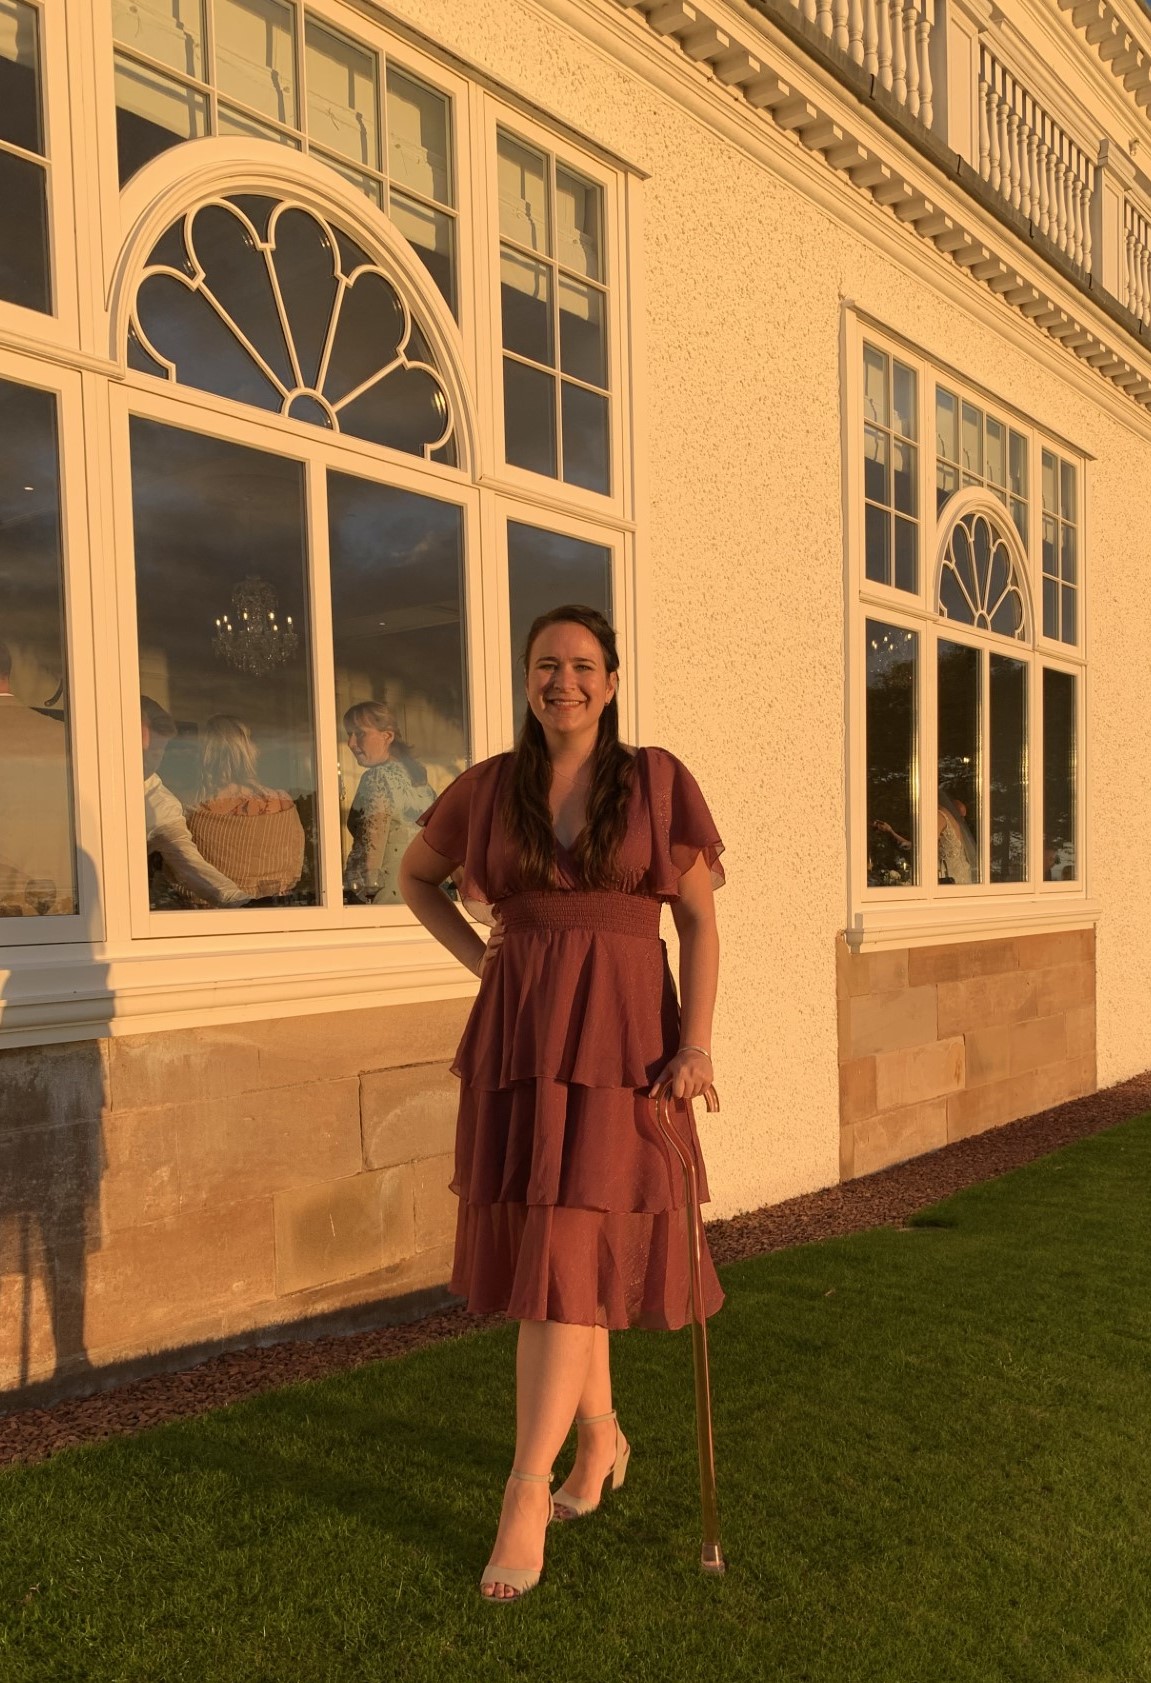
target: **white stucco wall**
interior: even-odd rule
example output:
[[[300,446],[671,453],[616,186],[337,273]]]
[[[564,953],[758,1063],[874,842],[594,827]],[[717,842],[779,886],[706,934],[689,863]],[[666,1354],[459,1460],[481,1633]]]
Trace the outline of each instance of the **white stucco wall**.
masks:
[[[639,463],[647,491],[639,512],[639,733],[692,763],[724,830],[731,885],[719,898],[725,961],[714,1057],[725,1112],[706,1127],[715,1213],[729,1213],[838,1179],[834,934],[845,924],[845,674],[841,465],[841,312],[844,298],[1090,453],[1085,526],[1089,668],[1089,890],[1099,906],[1099,1079],[1104,1085],[1151,1064],[1151,860],[1146,837],[1146,655],[1151,637],[1151,511],[1151,428],[1133,404],[1119,417],[1112,392],[1034,330],[1020,332],[1018,317],[933,251],[919,275],[682,108],[528,0],[403,0],[410,22],[642,168],[636,379]]]
[[[1132,404],[1118,417],[1113,393],[1016,316],[934,251],[906,266],[657,90],[529,0],[404,0],[403,13],[417,26],[646,171],[638,252],[637,442],[647,501],[639,510],[640,736],[678,751],[696,771],[726,836],[730,886],[719,899],[724,955],[715,1049],[723,1116],[706,1124],[715,1213],[726,1214],[838,1179],[834,935],[845,923],[844,621],[840,337],[845,298],[1097,458],[1088,473],[1085,535],[1089,672],[1089,888],[1098,905],[1098,1080],[1105,1085],[1151,1064],[1151,854],[1146,847],[1145,666],[1151,619],[1151,511],[1151,428]],[[876,226],[891,214],[870,207]]]

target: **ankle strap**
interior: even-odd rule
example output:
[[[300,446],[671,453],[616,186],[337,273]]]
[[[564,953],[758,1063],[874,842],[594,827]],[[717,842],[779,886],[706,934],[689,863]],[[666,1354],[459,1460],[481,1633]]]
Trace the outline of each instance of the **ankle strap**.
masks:
[[[550,1485],[554,1477],[553,1473],[545,1474],[538,1474],[522,1471],[512,1467],[510,1476],[524,1481],[535,1482],[543,1482]]]
[[[598,1423],[616,1417],[616,1410],[612,1410],[595,1416],[576,1417],[576,1424],[587,1424]]]

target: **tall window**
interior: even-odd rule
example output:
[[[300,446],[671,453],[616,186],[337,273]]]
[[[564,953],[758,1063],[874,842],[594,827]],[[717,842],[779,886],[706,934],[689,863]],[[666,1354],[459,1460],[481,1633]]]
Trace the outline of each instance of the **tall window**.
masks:
[[[1083,679],[1079,637],[1079,462],[1046,442],[1035,425],[1008,414],[914,356],[869,338],[862,343],[856,446],[862,457],[859,477],[866,805],[859,876],[870,899],[954,902],[1003,891],[1043,893],[1045,884],[1078,880],[1078,724]],[[935,435],[934,500],[928,496],[918,442],[932,426]],[[1042,532],[1030,518],[1029,487],[1043,479]]]
[[[510,464],[606,495],[611,493],[608,322],[602,188],[549,155],[501,129],[498,141],[498,161],[505,457]]]
[[[56,397],[51,393],[0,379],[0,918],[70,914],[78,910],[71,787],[69,709],[63,598]]]
[[[266,138],[319,158],[385,210],[417,252],[453,311],[457,309],[456,214],[451,102],[447,96],[291,0],[112,0],[115,37],[118,141],[121,184],[152,158],[182,141],[216,133]]]
[[[48,184],[41,78],[40,14],[37,7],[22,0],[0,0],[0,300],[47,314],[52,310],[47,206]]]
[[[332,220],[295,201],[241,193],[195,206],[163,232],[138,281],[127,346],[134,387],[147,409],[130,420],[148,894],[151,911],[397,905],[399,863],[419,815],[470,758],[465,654],[464,499],[458,476],[434,471],[457,462],[453,405],[402,276],[385,270]],[[188,386],[243,404],[253,421],[187,419],[178,396]],[[308,438],[276,428],[279,417],[307,423]],[[420,489],[402,481],[420,464]]]

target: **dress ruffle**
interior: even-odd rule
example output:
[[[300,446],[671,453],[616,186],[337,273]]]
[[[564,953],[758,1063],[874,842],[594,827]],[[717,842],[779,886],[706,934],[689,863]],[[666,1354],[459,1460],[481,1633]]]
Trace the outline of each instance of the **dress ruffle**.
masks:
[[[690,1318],[687,1235],[682,1167],[660,1134],[648,1089],[679,1045],[679,1007],[659,927],[660,904],[678,898],[680,879],[702,852],[718,885],[722,844],[697,784],[680,762],[662,749],[640,749],[614,889],[590,892],[579,883],[569,851],[557,844],[557,889],[524,891],[499,812],[511,755],[498,756],[464,772],[421,818],[428,844],[455,868],[463,901],[499,922],[505,937],[485,972],[452,1068],[462,1081],[452,1185],[460,1199],[452,1286],[476,1312],[604,1325],[680,1327]],[[695,1157],[701,1201],[710,1195],[691,1108],[676,1101],[671,1116]],[[724,1300],[713,1266],[704,1254],[704,1309],[711,1315]]]

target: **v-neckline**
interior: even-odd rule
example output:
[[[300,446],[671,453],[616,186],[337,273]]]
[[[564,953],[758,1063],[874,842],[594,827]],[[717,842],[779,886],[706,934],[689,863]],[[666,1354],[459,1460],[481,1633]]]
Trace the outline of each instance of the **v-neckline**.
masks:
[[[556,831],[553,823],[552,828],[553,838],[557,848],[570,855],[571,851],[584,833],[588,827],[586,817],[584,822],[573,838],[570,844],[563,842]],[[637,760],[642,749],[637,747],[633,753],[633,759]]]

